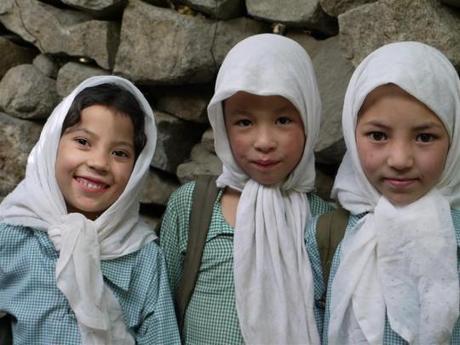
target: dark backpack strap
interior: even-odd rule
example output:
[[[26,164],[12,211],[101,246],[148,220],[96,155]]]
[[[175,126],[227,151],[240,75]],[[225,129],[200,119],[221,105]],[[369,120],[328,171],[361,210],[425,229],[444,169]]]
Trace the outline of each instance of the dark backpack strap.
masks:
[[[7,316],[0,318],[0,344],[3,345],[9,345],[13,344],[12,338],[11,325],[11,317],[7,315]]]
[[[347,224],[348,224],[349,212],[340,207],[336,209],[328,212],[319,216],[317,224],[316,239],[321,261],[321,265],[323,274],[323,279],[325,288],[322,298],[322,304],[325,304],[328,283],[331,266],[334,255],[338,245],[343,238]]]
[[[214,204],[219,191],[216,185],[216,176],[203,175],[197,178],[192,198],[192,205],[189,223],[188,241],[181,278],[176,291],[176,312],[180,329],[182,333],[186,309],[194,290],[201,262],[204,247],[211,220]]]

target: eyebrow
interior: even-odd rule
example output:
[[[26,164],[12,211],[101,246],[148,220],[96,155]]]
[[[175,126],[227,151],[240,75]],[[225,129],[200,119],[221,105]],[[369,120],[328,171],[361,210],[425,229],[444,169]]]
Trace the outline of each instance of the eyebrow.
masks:
[[[96,137],[98,136],[93,132],[85,128],[81,127],[70,127],[65,130],[64,134],[67,134],[77,132],[83,132],[91,136]],[[122,145],[134,148],[134,147],[133,143],[126,141],[121,140],[119,141],[114,141],[113,143],[115,146]]]
[[[444,126],[441,124],[436,123],[436,122],[429,121],[424,123],[423,123],[413,128],[412,129],[412,130],[417,131],[421,131],[430,129],[435,128],[440,129],[444,129]],[[376,120],[370,120],[372,121],[364,122],[364,125],[373,126],[380,128],[387,129],[391,128],[391,126],[389,126]]]

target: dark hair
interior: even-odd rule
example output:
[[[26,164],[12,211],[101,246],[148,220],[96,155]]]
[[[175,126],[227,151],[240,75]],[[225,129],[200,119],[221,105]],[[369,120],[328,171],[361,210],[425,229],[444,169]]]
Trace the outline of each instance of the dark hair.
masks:
[[[145,145],[147,140],[145,132],[145,122],[144,118],[145,114],[135,96],[127,90],[115,84],[107,83],[83,89],[75,98],[72,103],[62,125],[61,136],[67,128],[74,126],[80,121],[82,110],[93,105],[101,105],[115,109],[120,115],[128,116],[132,121],[134,129],[134,137],[133,139],[136,159]]]

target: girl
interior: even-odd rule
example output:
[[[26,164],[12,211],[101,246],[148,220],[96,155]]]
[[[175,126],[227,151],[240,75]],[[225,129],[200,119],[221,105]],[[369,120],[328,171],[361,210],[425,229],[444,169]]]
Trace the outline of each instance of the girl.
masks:
[[[335,256],[331,271],[324,334],[326,344],[460,344],[459,309],[459,272],[457,251],[460,240],[460,156],[460,84],[457,72],[445,56],[434,48],[418,42],[401,42],[387,45],[370,54],[358,67],[351,78],[345,98],[342,123],[347,152],[339,169],[332,194],[351,214],[343,241]]]
[[[216,181],[221,190],[216,200],[196,285],[186,312],[183,333],[186,344],[319,344],[319,337],[313,310],[313,284],[310,265],[303,241],[306,222],[310,216],[327,211],[331,207],[313,194],[315,175],[313,150],[319,130],[321,109],[319,94],[311,61],[303,48],[291,39],[271,34],[261,34],[242,40],[228,53],[218,73],[214,95],[208,107],[208,114],[214,133],[216,151],[223,164],[223,172]],[[189,220],[194,182],[182,186],[170,199],[162,226],[160,243],[165,251],[172,289],[175,289],[182,274],[183,259],[187,245]]]
[[[25,178],[0,206],[0,311],[13,317],[12,333],[15,344],[149,344],[180,343],[162,255],[154,241],[155,235],[139,218],[139,195],[155,149],[156,131],[152,110],[140,91],[129,81],[115,76],[91,77],[82,83],[56,107],[44,127],[39,140],[29,155]]]

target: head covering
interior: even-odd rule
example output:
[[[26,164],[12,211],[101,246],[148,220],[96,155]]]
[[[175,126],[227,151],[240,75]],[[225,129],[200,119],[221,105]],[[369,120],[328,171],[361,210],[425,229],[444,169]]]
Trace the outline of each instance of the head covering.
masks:
[[[156,129],[152,110],[141,92],[130,81],[114,76],[90,77],[82,83],[56,107],[44,126],[39,140],[32,150],[28,158],[25,179],[4,200],[0,206],[0,222],[27,226],[46,232],[60,254],[56,266],[56,282],[58,287],[67,298],[78,322],[83,344],[135,344],[124,323],[120,305],[109,288],[104,283],[99,261],[117,258],[136,251],[156,237],[151,229],[139,219],[139,202],[141,189],[152,159],[156,143]],[[137,159],[132,173],[125,189],[118,199],[94,221],[88,219],[80,213],[67,213],[65,201],[57,183],[55,172],[56,157],[61,134],[62,124],[75,97],[85,88],[95,86],[104,83],[113,83],[131,92],[139,103],[145,114],[145,131],[148,141]]]
[[[436,49],[418,42],[398,42],[381,47],[368,56],[356,69],[350,81],[345,98],[342,123],[347,150],[337,175],[332,194],[343,206],[354,214],[369,212],[346,234],[342,244],[341,264],[332,284],[331,315],[329,330],[329,344],[382,344],[386,312],[392,329],[410,344],[448,344],[453,327],[459,315],[459,292],[457,266],[457,248],[454,228],[451,217],[450,208],[459,208],[460,202],[460,83],[457,73],[447,58]],[[450,138],[450,148],[442,175],[438,184],[424,196],[408,205],[399,207],[393,205],[372,186],[365,176],[359,160],[355,139],[355,131],[358,113],[367,95],[377,87],[389,83],[394,84],[423,103],[437,115],[446,128]]]
[[[313,289],[311,267],[304,245],[304,235],[305,225],[310,215],[308,200],[305,193],[313,190],[315,177],[313,149],[319,132],[321,105],[315,76],[311,61],[304,49],[293,40],[275,34],[260,34],[248,38],[238,43],[227,55],[218,73],[214,95],[208,107],[209,119],[214,131],[216,152],[223,163],[223,172],[216,181],[219,187],[229,187],[242,191],[237,210],[234,243],[234,265],[236,306],[243,337],[247,344],[320,344],[313,312]],[[261,96],[277,95],[286,98],[298,109],[304,124],[306,137],[305,148],[301,160],[285,181],[275,186],[264,186],[253,180],[242,171],[235,161],[229,143],[225,126],[222,101],[239,91]]]

